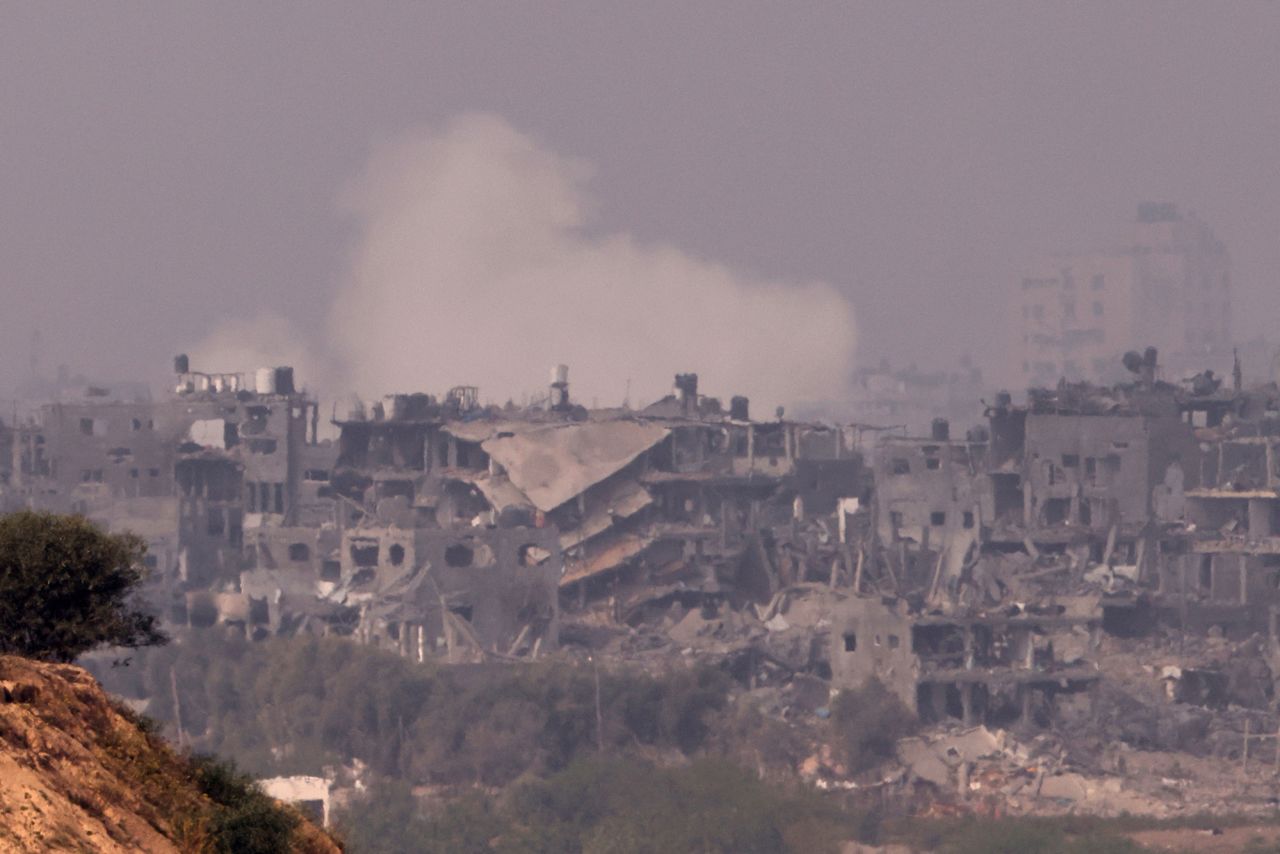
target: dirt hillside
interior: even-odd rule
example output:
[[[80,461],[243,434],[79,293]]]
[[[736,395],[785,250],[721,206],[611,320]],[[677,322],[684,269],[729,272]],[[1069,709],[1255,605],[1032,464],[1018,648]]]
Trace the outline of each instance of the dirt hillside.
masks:
[[[129,712],[112,702],[88,672],[73,665],[48,664],[10,656],[0,656],[0,851],[167,852],[204,852],[213,846],[211,829],[220,815],[218,806],[199,789],[196,766],[170,749],[158,736],[147,732]],[[299,852],[336,852],[340,849],[313,826],[302,822],[294,833],[294,849]]]

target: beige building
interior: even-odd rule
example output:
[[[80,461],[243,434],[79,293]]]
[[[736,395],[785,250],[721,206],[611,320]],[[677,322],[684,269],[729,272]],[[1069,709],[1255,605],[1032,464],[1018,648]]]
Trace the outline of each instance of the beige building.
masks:
[[[1160,351],[1162,364],[1171,370],[1202,367],[1231,353],[1231,288],[1227,250],[1205,223],[1192,215],[1181,215],[1173,204],[1140,204],[1131,237],[1122,248],[1107,252],[1052,257],[1030,267],[1021,279],[1018,296],[1013,302],[1013,364],[1021,387],[1053,385],[1061,378],[1099,380],[1117,379],[1123,352],[1155,345]]]

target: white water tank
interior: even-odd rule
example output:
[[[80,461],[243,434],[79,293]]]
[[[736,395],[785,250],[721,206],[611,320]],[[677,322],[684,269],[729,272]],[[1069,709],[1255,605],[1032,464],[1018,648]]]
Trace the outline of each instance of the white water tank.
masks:
[[[568,377],[569,369],[567,365],[562,364],[558,364],[551,370],[551,385],[566,385],[568,382]]]
[[[274,368],[266,367],[262,367],[255,370],[255,389],[258,394],[271,394],[275,393],[276,385],[276,374]]]

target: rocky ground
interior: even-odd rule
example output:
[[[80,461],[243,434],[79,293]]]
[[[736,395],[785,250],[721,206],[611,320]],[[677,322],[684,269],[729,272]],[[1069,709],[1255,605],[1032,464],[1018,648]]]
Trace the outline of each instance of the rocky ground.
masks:
[[[74,851],[87,852],[183,852],[204,850],[210,839],[210,816],[217,814],[215,804],[197,787],[195,768],[107,696],[90,674],[77,666],[41,663],[10,656],[0,656],[0,850],[19,852]],[[339,851],[335,843],[304,821],[294,835],[294,851],[316,854]]]

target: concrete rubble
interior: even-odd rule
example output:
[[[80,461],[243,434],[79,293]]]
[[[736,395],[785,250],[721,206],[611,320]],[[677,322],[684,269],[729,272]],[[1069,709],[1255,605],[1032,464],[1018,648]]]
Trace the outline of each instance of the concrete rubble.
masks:
[[[1108,387],[1073,382],[1031,391],[1023,404],[1002,392],[963,435],[935,417],[925,436],[847,425],[751,419],[749,401],[704,396],[693,373],[676,375],[672,394],[642,409],[588,409],[573,403],[564,366],[554,369],[546,395],[523,407],[483,405],[475,387],[399,395],[332,409],[333,440],[319,437],[320,406],[282,367],[241,374],[206,374],[177,358],[173,394],[155,401],[96,387],[79,399],[46,402],[0,430],[0,507],[79,512],[147,539],[154,572],[150,595],[172,628],[226,625],[254,639],[306,633],[342,636],[417,660],[490,661],[591,657],[655,671],[695,662],[721,667],[735,679],[737,698],[799,733],[795,768],[824,788],[890,794],[923,810],[1131,812],[1158,815],[1271,804],[1280,765],[1275,677],[1280,661],[1280,388],[1194,379],[1181,385],[1161,381],[1158,353],[1127,354],[1132,381]],[[875,778],[844,773],[829,744],[832,698],[875,678],[925,726]]]

